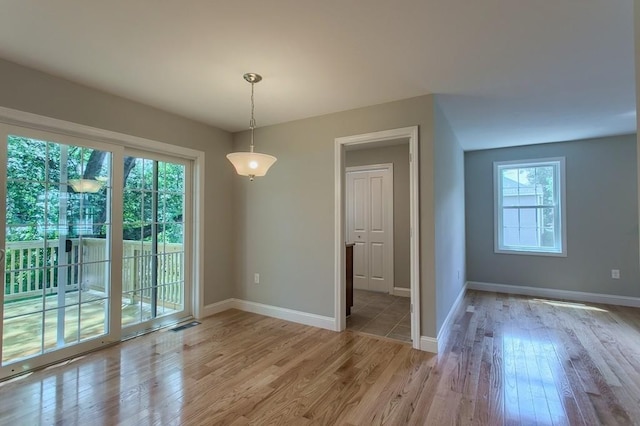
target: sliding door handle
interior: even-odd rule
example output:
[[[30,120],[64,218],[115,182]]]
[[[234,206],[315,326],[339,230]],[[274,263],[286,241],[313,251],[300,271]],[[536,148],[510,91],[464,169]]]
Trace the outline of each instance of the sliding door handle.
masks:
[[[5,249],[0,249],[0,262],[4,261],[5,257]]]

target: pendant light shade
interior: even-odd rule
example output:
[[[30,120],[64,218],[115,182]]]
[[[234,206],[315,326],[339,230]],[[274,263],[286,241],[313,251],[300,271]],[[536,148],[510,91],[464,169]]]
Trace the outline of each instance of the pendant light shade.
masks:
[[[277,159],[273,156],[266,154],[251,152],[237,152],[226,155],[235,168],[238,175],[253,177],[257,177],[264,176]]]
[[[87,179],[69,179],[68,183],[73,189],[77,193],[97,193],[103,186],[105,182],[101,180]]]
[[[250,121],[251,139],[250,152],[236,152],[228,154],[227,157],[234,167],[239,175],[248,176],[252,182],[255,177],[264,176],[272,165],[277,161],[276,157],[266,154],[254,152],[254,130],[256,126],[254,115],[254,85],[263,79],[259,74],[252,73],[248,73],[243,76],[245,80],[251,84],[251,117]]]

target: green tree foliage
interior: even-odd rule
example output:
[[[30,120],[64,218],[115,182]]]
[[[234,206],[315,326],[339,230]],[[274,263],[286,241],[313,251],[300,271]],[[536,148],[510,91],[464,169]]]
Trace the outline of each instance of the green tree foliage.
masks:
[[[8,142],[7,178],[7,241],[26,241],[59,238],[61,202],[67,218],[67,235],[72,239],[80,234],[94,238],[105,238],[106,234],[109,182],[96,193],[76,193],[68,183],[70,179],[109,180],[111,166],[109,153],[92,149],[70,146],[66,150],[66,164],[61,164],[64,154],[59,144],[10,135]],[[183,238],[182,212],[184,199],[183,194],[184,169],[182,165],[163,162],[157,162],[157,191],[154,191],[154,162],[133,157],[124,157],[123,236],[125,240],[150,240],[155,223],[160,242],[181,243]],[[152,214],[152,205],[155,199],[158,204],[158,215],[155,219]],[[60,179],[66,170],[68,180]]]
[[[154,161],[146,159],[135,159],[125,183],[123,204],[124,239],[150,241],[153,223],[157,223],[158,242],[175,243],[182,243],[183,229],[183,198],[184,166],[165,162],[157,162],[157,173],[154,173]],[[157,218],[153,214],[153,204],[157,202]],[[154,176],[157,176],[157,183],[154,183]],[[157,191],[153,190],[157,184]]]

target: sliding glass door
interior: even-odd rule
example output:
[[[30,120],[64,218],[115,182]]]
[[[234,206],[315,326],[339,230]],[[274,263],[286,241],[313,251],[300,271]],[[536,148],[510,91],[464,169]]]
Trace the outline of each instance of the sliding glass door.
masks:
[[[172,321],[176,317],[183,317],[190,313],[188,301],[190,297],[189,287],[185,285],[187,279],[185,240],[186,218],[191,215],[187,211],[186,195],[190,180],[188,163],[147,154],[128,152],[124,159],[123,232],[122,320],[122,326],[131,332]]]
[[[2,320],[0,324],[0,379],[118,341],[123,337],[189,317],[191,313],[190,245],[191,221],[191,161],[141,152],[127,151],[124,147],[69,136],[0,124],[0,163],[4,168],[0,190],[0,223],[0,273],[4,278],[3,290],[0,294]]]
[[[12,372],[20,372],[33,358],[106,336],[110,333],[111,236],[112,153],[105,149],[99,149],[82,141],[66,138],[64,144],[52,135],[42,138],[25,129],[13,128],[4,132],[3,162],[6,166],[4,197],[4,290],[2,296],[2,366],[17,364]]]

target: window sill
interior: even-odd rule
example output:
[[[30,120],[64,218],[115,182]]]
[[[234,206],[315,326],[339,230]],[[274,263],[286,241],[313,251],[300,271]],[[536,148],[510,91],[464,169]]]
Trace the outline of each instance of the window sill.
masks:
[[[517,249],[494,249],[494,253],[497,254],[520,255],[544,256],[549,257],[567,257],[566,250],[562,252],[553,252],[537,251],[522,249],[523,250]]]

